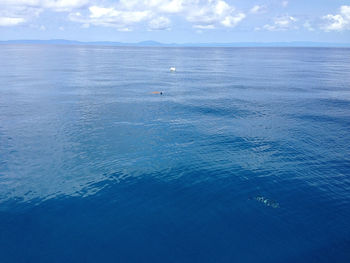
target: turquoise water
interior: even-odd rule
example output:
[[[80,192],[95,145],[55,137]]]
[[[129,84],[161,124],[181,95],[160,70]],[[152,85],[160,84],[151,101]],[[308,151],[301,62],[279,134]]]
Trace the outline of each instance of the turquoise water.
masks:
[[[0,262],[292,262],[350,262],[350,49],[302,48],[132,48],[89,46],[1,45],[0,53]],[[175,73],[168,72],[171,66],[178,68]],[[162,90],[163,95],[151,93]]]

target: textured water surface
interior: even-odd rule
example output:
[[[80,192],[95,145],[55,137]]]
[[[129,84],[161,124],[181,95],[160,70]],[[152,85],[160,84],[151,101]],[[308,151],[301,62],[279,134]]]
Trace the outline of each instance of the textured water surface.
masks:
[[[280,48],[132,48],[87,46],[1,45],[0,53],[0,262],[230,262],[350,262],[350,49]],[[171,66],[178,68],[175,73],[168,72]],[[151,93],[162,90],[163,95]]]

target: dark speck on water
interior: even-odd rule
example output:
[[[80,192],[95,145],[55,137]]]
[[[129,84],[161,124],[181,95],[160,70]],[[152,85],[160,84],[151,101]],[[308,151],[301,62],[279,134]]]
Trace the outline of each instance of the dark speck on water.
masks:
[[[0,263],[120,262],[125,263],[159,262],[272,263],[288,262],[309,263],[350,263],[350,49],[334,48],[151,48],[87,46],[0,45]],[[182,70],[169,75],[171,64]],[[164,96],[151,95],[156,89]]]

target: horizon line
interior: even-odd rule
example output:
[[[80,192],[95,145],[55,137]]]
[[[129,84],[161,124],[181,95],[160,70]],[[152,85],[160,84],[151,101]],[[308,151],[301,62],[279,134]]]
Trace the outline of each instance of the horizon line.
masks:
[[[84,41],[64,39],[17,39],[13,40],[0,40],[0,44],[27,44],[68,45],[98,45],[121,46],[128,46],[151,47],[350,47],[350,43],[323,42],[307,41],[285,41],[263,42],[208,42],[168,43],[164,43],[152,40],[148,40],[136,42],[125,42],[104,40],[98,41]]]

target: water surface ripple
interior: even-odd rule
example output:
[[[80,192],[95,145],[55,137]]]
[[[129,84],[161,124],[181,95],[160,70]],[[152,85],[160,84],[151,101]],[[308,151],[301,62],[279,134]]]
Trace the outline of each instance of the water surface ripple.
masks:
[[[0,45],[0,259],[1,263],[26,262],[253,262],[350,262],[350,48],[150,48],[82,46]],[[176,66],[177,72],[169,73],[170,66]],[[163,95],[151,93],[162,90]]]

